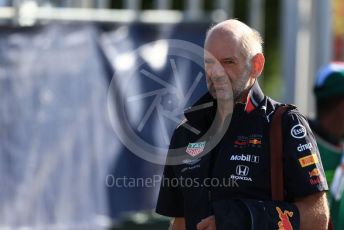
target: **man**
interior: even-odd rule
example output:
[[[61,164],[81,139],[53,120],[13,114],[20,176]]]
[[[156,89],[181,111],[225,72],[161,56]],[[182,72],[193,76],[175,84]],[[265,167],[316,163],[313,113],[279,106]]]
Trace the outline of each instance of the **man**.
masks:
[[[172,138],[158,200],[156,211],[163,215],[174,217],[171,228],[176,230],[185,229],[250,229],[256,225],[250,215],[243,210],[242,203],[243,199],[262,202],[271,201],[269,134],[269,125],[271,116],[279,104],[262,94],[257,79],[263,71],[265,59],[262,50],[262,40],[258,32],[239,21],[234,19],[221,22],[210,29],[206,35],[204,58],[206,77],[209,93],[205,95],[190,109],[185,112],[186,120],[176,129]],[[280,218],[272,228],[287,229],[291,227],[290,219],[299,215],[301,229],[327,229],[328,213],[325,191],[328,189],[316,144],[307,122],[303,116],[293,109],[284,114],[282,124],[284,141],[283,156],[286,203],[293,211],[276,206],[271,214],[266,212],[266,216],[275,215]],[[185,157],[179,165],[169,161],[172,155]],[[172,187],[170,181],[176,180],[180,182],[188,180],[193,183],[186,185],[181,183]],[[221,219],[218,214],[224,213],[226,217]],[[200,132],[191,132],[189,126]],[[228,201],[231,205],[221,205]],[[229,179],[231,183],[224,184]],[[208,184],[209,180],[215,183]]]
[[[330,63],[319,70],[315,83],[314,91],[316,99],[316,120],[310,121],[311,128],[313,129],[317,142],[323,163],[327,180],[329,184],[332,184],[330,191],[328,195],[329,200],[331,217],[334,225],[334,229],[344,229],[344,200],[342,196],[343,191],[340,188],[340,184],[344,178],[343,174],[344,170],[343,154],[344,152],[343,140],[344,136],[344,62],[338,62],[336,63]]]

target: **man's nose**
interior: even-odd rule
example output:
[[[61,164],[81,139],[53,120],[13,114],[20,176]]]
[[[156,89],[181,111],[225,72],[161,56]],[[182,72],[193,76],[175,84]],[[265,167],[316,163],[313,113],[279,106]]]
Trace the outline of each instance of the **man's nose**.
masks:
[[[225,73],[224,69],[220,63],[214,63],[214,64],[210,66],[208,71],[207,71],[209,76],[211,77],[215,77],[224,76],[225,74]]]

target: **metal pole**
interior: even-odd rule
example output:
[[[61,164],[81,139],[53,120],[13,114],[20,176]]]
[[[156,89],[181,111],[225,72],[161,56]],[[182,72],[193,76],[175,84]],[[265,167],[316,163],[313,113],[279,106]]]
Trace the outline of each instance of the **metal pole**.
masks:
[[[233,0],[217,0],[215,3],[215,8],[213,14],[217,14],[216,16],[214,15],[213,18],[218,18],[218,19],[214,21],[221,21],[226,19],[233,18],[233,9],[234,7]]]
[[[297,0],[282,0],[281,14],[282,16],[281,24],[282,32],[282,62],[283,60],[282,69],[282,73],[284,80],[284,86],[285,84],[284,92],[283,101],[289,103],[294,103],[295,99],[295,89],[294,87],[296,79],[295,74],[295,67],[296,45],[296,36],[298,23],[298,19]]]
[[[311,117],[315,117],[315,104],[314,97],[312,89],[314,84],[314,79],[316,75],[318,69],[322,66],[330,62],[332,58],[332,53],[333,49],[332,44],[332,24],[331,5],[331,1],[316,0],[311,2],[314,4],[312,5],[311,28],[311,43],[310,56],[311,60],[309,68],[309,82],[312,84],[308,84],[307,91],[308,104],[307,109],[308,112]]]
[[[140,9],[141,4],[141,0],[128,0],[124,1],[124,8],[137,11],[138,10]]]
[[[94,1],[92,0],[81,0],[81,7],[84,8],[93,8],[94,6],[93,5]]]
[[[78,4],[80,0],[66,0],[66,7],[69,8],[78,7],[79,4]]]
[[[202,13],[202,5],[203,1],[199,0],[189,0],[185,3],[187,3],[186,10],[186,16],[188,19],[195,20],[201,17]]]
[[[96,0],[96,6],[94,7],[99,8],[103,8],[105,9],[110,8],[110,0]]]
[[[162,10],[170,9],[171,7],[171,1],[169,0],[155,0],[154,3],[155,9],[164,9]]]
[[[14,13],[15,11],[15,14],[13,18],[12,19],[13,24],[17,25],[19,24],[20,14],[20,9],[22,2],[22,0],[13,0],[13,8],[15,9]]]
[[[261,33],[262,37],[264,34],[264,20],[265,22],[264,12],[265,6],[264,8],[265,2],[265,0],[251,0],[249,6],[249,22],[250,26],[254,28]]]
[[[331,61],[333,53],[332,38],[332,11],[331,5],[332,1],[315,0],[313,4],[315,9],[313,10],[314,14],[312,17],[313,27],[315,30],[315,36],[313,37],[317,39],[316,49],[319,54],[315,55],[316,59],[315,63],[316,69],[323,65]]]
[[[295,75],[296,79],[294,87],[295,87],[295,104],[298,106],[301,113],[308,115],[309,113],[308,108],[309,102],[309,96],[312,84],[309,84],[312,79],[310,75],[312,74],[310,71],[312,63],[311,54],[311,46],[312,42],[311,29],[311,14],[313,1],[305,0],[298,0],[298,10],[299,16],[298,30],[296,36],[296,62]]]

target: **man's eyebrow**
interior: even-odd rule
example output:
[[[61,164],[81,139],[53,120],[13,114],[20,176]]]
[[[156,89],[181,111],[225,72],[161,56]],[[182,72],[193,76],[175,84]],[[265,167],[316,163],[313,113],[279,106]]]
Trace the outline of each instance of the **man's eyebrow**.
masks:
[[[232,57],[228,57],[220,59],[221,62],[229,62],[227,61],[231,62],[235,62],[237,61],[237,57],[233,56]],[[217,60],[212,57],[206,57],[205,56],[204,61],[210,63],[215,61]]]

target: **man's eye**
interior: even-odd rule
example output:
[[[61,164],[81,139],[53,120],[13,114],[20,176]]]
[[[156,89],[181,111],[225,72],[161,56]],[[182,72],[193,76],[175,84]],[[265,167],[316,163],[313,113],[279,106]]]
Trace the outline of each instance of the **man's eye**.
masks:
[[[235,64],[235,62],[231,60],[226,60],[222,62],[225,64]]]

